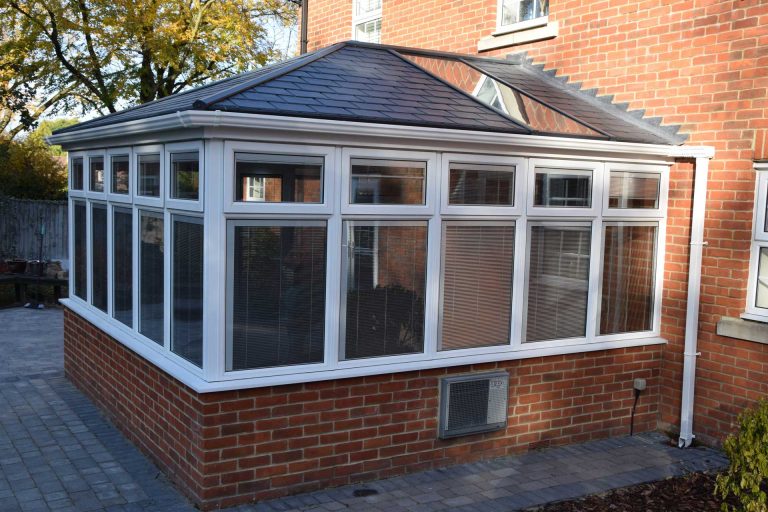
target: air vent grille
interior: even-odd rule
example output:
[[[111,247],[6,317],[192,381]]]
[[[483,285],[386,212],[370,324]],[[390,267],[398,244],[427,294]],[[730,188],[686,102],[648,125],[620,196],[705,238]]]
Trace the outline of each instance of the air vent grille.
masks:
[[[500,429],[506,426],[507,416],[508,373],[496,373],[444,378],[441,382],[440,438],[445,438]]]

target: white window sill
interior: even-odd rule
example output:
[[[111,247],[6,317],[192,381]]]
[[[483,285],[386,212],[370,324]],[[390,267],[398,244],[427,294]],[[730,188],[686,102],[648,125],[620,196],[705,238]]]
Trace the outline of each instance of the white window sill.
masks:
[[[717,324],[717,334],[722,336],[760,343],[768,344],[768,318],[761,318],[755,315],[744,314],[741,318],[723,317]]]
[[[558,35],[558,23],[546,21],[542,24],[535,24],[531,25],[526,22],[514,25],[481,39],[478,43],[478,51],[480,52],[527,43],[553,38]]]

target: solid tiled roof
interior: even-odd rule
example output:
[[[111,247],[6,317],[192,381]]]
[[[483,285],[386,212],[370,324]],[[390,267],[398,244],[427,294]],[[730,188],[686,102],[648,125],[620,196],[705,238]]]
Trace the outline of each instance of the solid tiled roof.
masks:
[[[445,128],[527,134],[541,133],[485,103],[407,59],[400,52],[406,49],[346,41],[296,58],[79,124],[56,132],[65,133],[190,110],[221,111]],[[427,55],[433,53],[443,59],[450,58],[468,64],[513,89],[521,91],[553,111],[560,112],[600,134],[597,138],[640,143],[679,144],[685,139],[674,132],[638,118],[617,107],[567,85],[521,59],[513,60],[490,59],[452,54],[412,50]]]

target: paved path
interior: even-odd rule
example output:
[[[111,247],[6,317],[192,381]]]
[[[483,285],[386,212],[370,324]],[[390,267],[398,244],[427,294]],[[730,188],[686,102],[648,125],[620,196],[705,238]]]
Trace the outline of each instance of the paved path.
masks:
[[[0,309],[0,512],[26,511],[191,512],[195,510],[166,480],[159,470],[137,451],[62,374],[62,317],[61,310]],[[646,434],[540,451],[523,455],[420,473],[371,483],[344,487],[234,508],[230,512],[302,511],[421,512],[444,510],[455,512],[505,512],[695,471],[722,467],[727,462],[719,452],[701,448],[681,450],[669,446],[664,435]]]

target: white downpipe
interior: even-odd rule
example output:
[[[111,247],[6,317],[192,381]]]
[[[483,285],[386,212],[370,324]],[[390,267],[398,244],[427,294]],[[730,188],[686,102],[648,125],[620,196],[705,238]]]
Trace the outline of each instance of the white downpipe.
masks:
[[[696,158],[691,231],[686,320],[681,415],[679,448],[688,448],[695,437],[692,430],[693,418],[696,358],[701,354],[697,350],[698,328],[700,297],[701,274],[703,247],[706,243],[703,238],[705,216],[709,159],[702,157]]]

